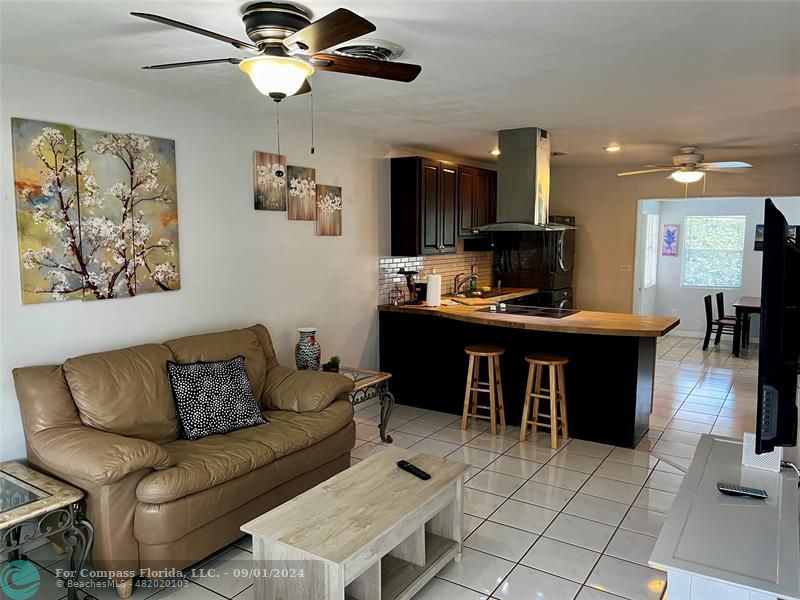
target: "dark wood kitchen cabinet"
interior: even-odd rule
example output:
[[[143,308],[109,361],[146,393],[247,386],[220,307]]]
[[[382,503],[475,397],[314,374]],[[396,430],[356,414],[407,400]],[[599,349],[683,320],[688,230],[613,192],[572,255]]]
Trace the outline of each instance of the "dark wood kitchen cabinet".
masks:
[[[410,256],[455,253],[458,234],[458,166],[453,163],[431,160],[418,157],[391,158],[391,251],[393,256]]]
[[[458,235],[462,238],[474,238],[483,236],[474,232],[477,227],[494,222],[496,211],[496,173],[483,169],[465,166],[458,166],[459,197],[458,224]]]

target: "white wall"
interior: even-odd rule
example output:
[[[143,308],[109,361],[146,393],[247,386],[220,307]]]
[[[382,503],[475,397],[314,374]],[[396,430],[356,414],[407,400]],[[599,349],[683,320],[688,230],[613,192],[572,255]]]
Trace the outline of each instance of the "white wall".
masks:
[[[316,156],[310,157],[308,122],[282,117],[281,149],[290,163],[316,168],[317,181],[343,187],[343,237],[315,237],[313,223],[287,221],[286,213],[257,211],[252,208],[252,150],[274,151],[274,105],[266,99],[262,114],[234,114],[209,110],[176,98],[164,97],[3,65],[0,92],[0,157],[3,203],[0,213],[0,303],[0,460],[24,456],[24,445],[10,371],[17,366],[60,362],[69,356],[261,322],[270,328],[281,362],[291,366],[297,326],[317,325],[324,357],[339,353],[345,364],[377,367],[376,265],[378,257],[389,252],[389,190],[388,147],[317,122]],[[176,140],[180,245],[181,291],[98,302],[74,302],[21,305],[10,131],[10,117],[31,118],[114,132],[138,132]]]
[[[661,201],[660,206],[661,224],[680,224],[678,257],[659,256],[656,292],[656,314],[670,315],[675,314],[680,317],[681,323],[676,331],[697,334],[705,331],[705,318],[703,296],[721,291],[725,294],[726,314],[734,314],[732,304],[740,295],[760,296],[762,253],[754,251],[755,225],[763,223],[764,198],[720,198],[716,199],[696,199]],[[747,216],[741,288],[712,288],[680,287],[685,227],[685,218],[689,215],[711,216],[724,215]],[[800,198],[775,198],[775,204],[783,212],[789,224],[800,224]],[[757,319],[753,319],[752,328],[757,327]],[[716,316],[716,305],[714,300],[714,313]]]

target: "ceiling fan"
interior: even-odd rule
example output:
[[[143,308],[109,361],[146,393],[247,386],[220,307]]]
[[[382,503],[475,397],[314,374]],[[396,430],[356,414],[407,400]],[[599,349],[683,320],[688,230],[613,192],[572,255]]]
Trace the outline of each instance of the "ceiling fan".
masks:
[[[732,169],[749,168],[753,165],[742,161],[705,162],[705,156],[698,152],[698,148],[694,146],[680,147],[680,153],[672,157],[673,165],[646,165],[644,169],[634,171],[620,172],[617,176],[625,176],[670,171],[672,172],[668,177],[681,183],[693,183],[702,179],[705,172],[738,173]]]
[[[304,94],[312,91],[308,79],[316,70],[350,74],[404,82],[412,82],[421,73],[421,66],[373,58],[355,57],[322,51],[373,31],[377,28],[368,20],[344,8],[340,8],[312,23],[310,10],[298,5],[278,2],[257,2],[244,7],[242,16],[246,35],[251,41],[247,42],[168,18],[148,13],[132,12],[131,15],[215,39],[252,54],[249,58],[228,58],[150,65],[142,68],[160,70],[223,63],[238,65],[241,70],[249,75],[258,91],[278,102],[289,96]]]

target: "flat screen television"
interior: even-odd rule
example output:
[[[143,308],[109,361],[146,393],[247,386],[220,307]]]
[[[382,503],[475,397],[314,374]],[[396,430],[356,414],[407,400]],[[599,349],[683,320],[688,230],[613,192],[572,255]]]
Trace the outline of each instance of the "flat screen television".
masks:
[[[800,357],[800,250],[795,237],[791,236],[786,219],[769,198],[765,202],[763,245],[758,377],[758,398],[756,440],[756,453],[772,452],[776,446],[795,446],[797,441],[798,414],[796,401],[797,395],[798,361]]]

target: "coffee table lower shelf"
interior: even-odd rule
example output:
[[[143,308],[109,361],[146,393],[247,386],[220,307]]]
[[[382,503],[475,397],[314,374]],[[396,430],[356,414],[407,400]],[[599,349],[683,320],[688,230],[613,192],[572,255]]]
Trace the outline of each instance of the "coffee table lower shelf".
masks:
[[[443,566],[458,555],[460,545],[455,541],[434,534],[426,533],[425,538],[425,552],[426,562],[423,567],[391,555],[386,555],[381,559],[380,572],[380,600],[406,600],[411,598],[423,588],[433,576],[441,570]],[[355,596],[351,596],[347,590],[345,596],[346,600],[360,600]]]

